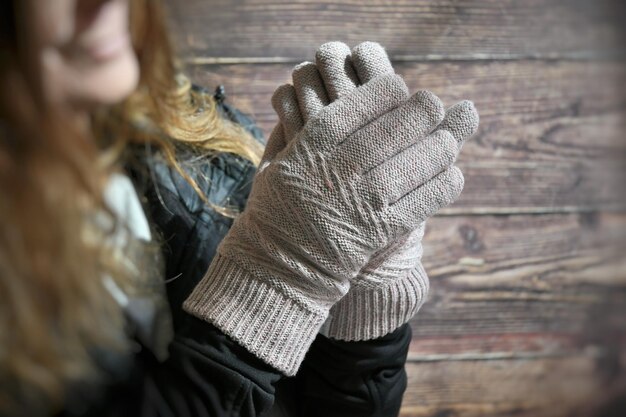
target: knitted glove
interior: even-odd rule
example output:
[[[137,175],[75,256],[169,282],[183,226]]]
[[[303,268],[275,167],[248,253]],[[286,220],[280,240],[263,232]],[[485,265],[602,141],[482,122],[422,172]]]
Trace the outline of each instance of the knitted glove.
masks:
[[[462,189],[464,179],[457,168],[443,170],[438,160],[423,170],[424,175],[415,175],[414,167],[423,163],[424,153],[438,137],[427,137],[429,132],[443,120],[444,112],[441,101],[430,92],[418,92],[409,99],[406,86],[399,76],[391,74],[373,79],[325,107],[305,124],[298,135],[259,169],[246,207],[222,242],[208,272],[183,305],[186,311],[213,324],[257,356],[287,375],[294,375],[310,345],[326,319],[331,306],[347,293],[349,285],[373,254],[415,229],[427,217],[456,198]],[[449,156],[457,155],[456,143],[450,140]]]
[[[321,330],[323,335],[342,340],[366,340],[380,337],[391,332],[409,320],[418,310],[425,300],[428,290],[428,277],[421,264],[424,222],[417,229],[374,254],[353,282],[349,291],[330,311],[330,315]],[[344,43],[332,42],[321,46],[316,55],[317,65],[306,62],[297,66],[292,73],[293,86],[283,86],[278,89],[273,99],[280,121],[268,144],[266,158],[269,159],[302,128],[303,124],[331,102],[349,93],[358,86],[378,77],[395,73],[383,48],[377,43],[365,42],[350,50]],[[430,147],[425,147],[420,163],[412,167],[413,173],[424,182],[425,174],[435,175],[450,166],[456,158],[453,150],[474,133],[478,125],[478,115],[471,102],[463,101],[449,109],[444,120],[437,128]],[[428,164],[436,166],[440,171],[429,168]]]

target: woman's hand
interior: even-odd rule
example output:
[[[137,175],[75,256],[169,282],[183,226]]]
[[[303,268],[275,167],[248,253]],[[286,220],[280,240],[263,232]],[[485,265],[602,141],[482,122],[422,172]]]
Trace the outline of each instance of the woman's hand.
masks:
[[[406,322],[415,314],[426,298],[428,287],[428,278],[421,264],[422,243],[425,222],[404,236],[394,240],[373,255],[352,282],[349,292],[331,309],[329,318],[321,330],[323,334],[340,340],[365,340],[380,337],[391,332]],[[269,162],[277,152],[293,140],[307,122],[332,102],[349,94],[360,85],[366,84],[377,78],[394,74],[392,66],[383,48],[378,43],[364,42],[350,51],[347,45],[339,42],[331,42],[321,46],[316,55],[316,64],[305,62],[295,67],[292,77],[293,85],[285,85],[278,88],[272,101],[280,119],[269,142],[264,160]],[[418,139],[412,145],[420,150],[405,168],[410,171],[415,183],[425,183],[434,179],[453,164],[462,145],[475,131],[478,125],[478,114],[470,101],[462,101],[449,109],[443,121],[437,126],[432,135],[418,144]],[[386,186],[390,192],[400,184],[391,176]],[[390,131],[386,137],[376,139],[384,141],[396,141],[394,131]],[[400,121],[396,129],[412,129],[405,121]],[[400,186],[395,192],[397,200],[404,189]]]
[[[410,97],[402,78],[392,73],[374,78],[335,100],[306,121],[299,132],[281,149],[278,145],[271,161],[266,160],[257,174],[248,205],[223,241],[207,274],[185,303],[188,312],[209,321],[268,363],[288,375],[295,374],[311,342],[328,316],[329,309],[348,292],[349,286],[373,255],[415,230],[426,218],[455,199],[462,189],[463,179],[459,169],[449,166],[458,152],[458,144],[448,139],[449,149],[425,164],[423,158],[433,144],[442,139],[442,134],[428,135],[444,119],[442,102],[430,92],[421,91]]]

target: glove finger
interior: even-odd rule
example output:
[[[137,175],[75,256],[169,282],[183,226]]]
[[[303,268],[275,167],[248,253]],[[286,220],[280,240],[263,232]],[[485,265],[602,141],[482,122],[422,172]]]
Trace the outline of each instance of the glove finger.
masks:
[[[459,150],[459,145],[451,133],[444,130],[439,130],[426,138],[411,146],[384,163],[376,167],[365,176],[365,183],[378,195],[385,195],[387,204],[392,205],[408,193],[426,183],[451,166],[457,158]]]
[[[409,95],[407,86],[400,76],[394,74],[380,77],[365,85],[358,87],[350,94],[332,103],[326,107],[305,125],[303,135],[308,146],[315,148],[319,152],[325,152],[336,148],[337,144],[342,142],[352,134],[406,101]]]
[[[329,100],[332,102],[341,97],[350,93],[359,83],[357,75],[352,63],[350,48],[345,44],[341,42],[331,42],[321,45],[316,54],[316,63],[325,85]]]
[[[281,150],[285,148],[286,144],[284,130],[282,123],[279,122],[274,128],[271,133],[266,146],[261,162],[261,166],[272,161],[274,158]]]
[[[278,87],[274,93],[271,100],[273,107],[278,115],[281,124],[283,124],[285,136],[285,140],[288,144],[293,138],[302,128],[304,124],[300,111],[294,86],[289,84],[285,84]]]
[[[399,107],[377,119],[364,128],[357,131],[339,146],[336,154],[339,161],[350,161],[352,169],[359,173],[366,172],[382,164],[391,157],[427,135],[444,119],[444,108],[440,99],[432,93],[427,91],[419,91]]]
[[[462,173],[456,166],[452,166],[423,185],[412,191],[404,196],[394,204],[389,207],[388,211],[391,221],[400,232],[404,232],[412,230],[429,217],[433,215],[439,210],[455,201],[462,191],[464,184],[464,178]]]
[[[330,103],[322,78],[315,64],[307,61],[296,66],[293,71],[292,76],[293,83],[297,97],[304,124],[324,107]]]
[[[462,144],[476,132],[479,124],[479,115],[472,101],[464,100],[449,108],[446,112],[445,118],[438,127],[438,129],[445,129],[452,133],[456,140],[461,144]]]
[[[365,84],[374,78],[383,75],[395,73],[387,54],[382,46],[375,42],[364,42],[353,48],[351,56],[353,64],[361,84]]]

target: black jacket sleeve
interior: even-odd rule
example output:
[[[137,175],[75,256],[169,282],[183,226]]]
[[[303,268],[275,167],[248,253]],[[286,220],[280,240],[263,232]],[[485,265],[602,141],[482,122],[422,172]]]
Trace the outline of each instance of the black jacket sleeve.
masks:
[[[390,417],[399,415],[403,394],[406,388],[407,380],[405,365],[411,338],[411,327],[406,324],[390,334],[374,340],[354,342],[337,341],[318,334],[296,378],[298,401],[298,415],[303,417],[316,416],[332,417],[336,416],[349,417]]]
[[[280,378],[280,374],[231,340],[215,327],[189,315],[189,319],[179,331],[171,345],[169,359],[163,363],[154,363],[152,358],[145,358],[145,373],[142,383],[142,397],[140,415],[147,417],[197,417],[230,416],[253,417],[259,416],[268,411],[274,402],[274,385]]]
[[[253,417],[264,415],[274,404],[275,386],[281,375],[275,370],[262,362],[210,324],[189,316],[189,321],[184,324],[170,345],[170,355],[166,361],[160,363],[148,349],[139,349],[129,362],[123,380],[112,379],[105,385],[88,385],[73,393],[82,392],[66,403],[66,408],[56,417],[220,417],[224,416]]]

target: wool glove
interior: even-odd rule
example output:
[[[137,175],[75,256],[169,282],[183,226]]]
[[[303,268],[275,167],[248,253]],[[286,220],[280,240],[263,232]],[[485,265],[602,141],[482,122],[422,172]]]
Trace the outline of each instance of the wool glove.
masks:
[[[426,299],[429,285],[428,277],[421,263],[423,239],[425,222],[418,227],[374,254],[352,283],[349,293],[331,308],[329,317],[320,332],[329,337],[342,340],[367,340],[384,336],[408,321],[418,310]],[[378,77],[395,73],[383,47],[373,42],[364,42],[351,50],[342,42],[331,42],[321,46],[316,55],[316,64],[305,62],[295,67],[292,75],[293,85],[281,86],[274,95],[273,103],[280,120],[268,143],[265,159],[270,160],[275,153],[293,139],[307,121],[330,103],[349,93],[360,85],[365,84]],[[452,165],[457,156],[456,152],[478,127],[478,114],[470,101],[463,101],[450,108],[430,139],[422,149],[422,154],[415,165],[408,168],[418,181],[424,182]],[[392,131],[385,140],[394,140]]]
[[[398,75],[390,74],[373,79],[331,103],[310,119],[293,140],[260,167],[255,178],[247,206],[222,242],[207,273],[183,305],[186,311],[213,324],[257,356],[286,375],[294,375],[333,305],[347,293],[350,284],[372,255],[413,230],[427,217],[456,198],[463,187],[462,173],[454,167],[443,170],[438,166],[429,166],[423,176],[415,176],[412,168],[421,163],[425,150],[434,139],[427,134],[443,120],[444,111],[441,101],[432,93],[421,91],[409,98],[406,85]],[[435,179],[425,182],[434,176],[431,170],[439,172]]]

